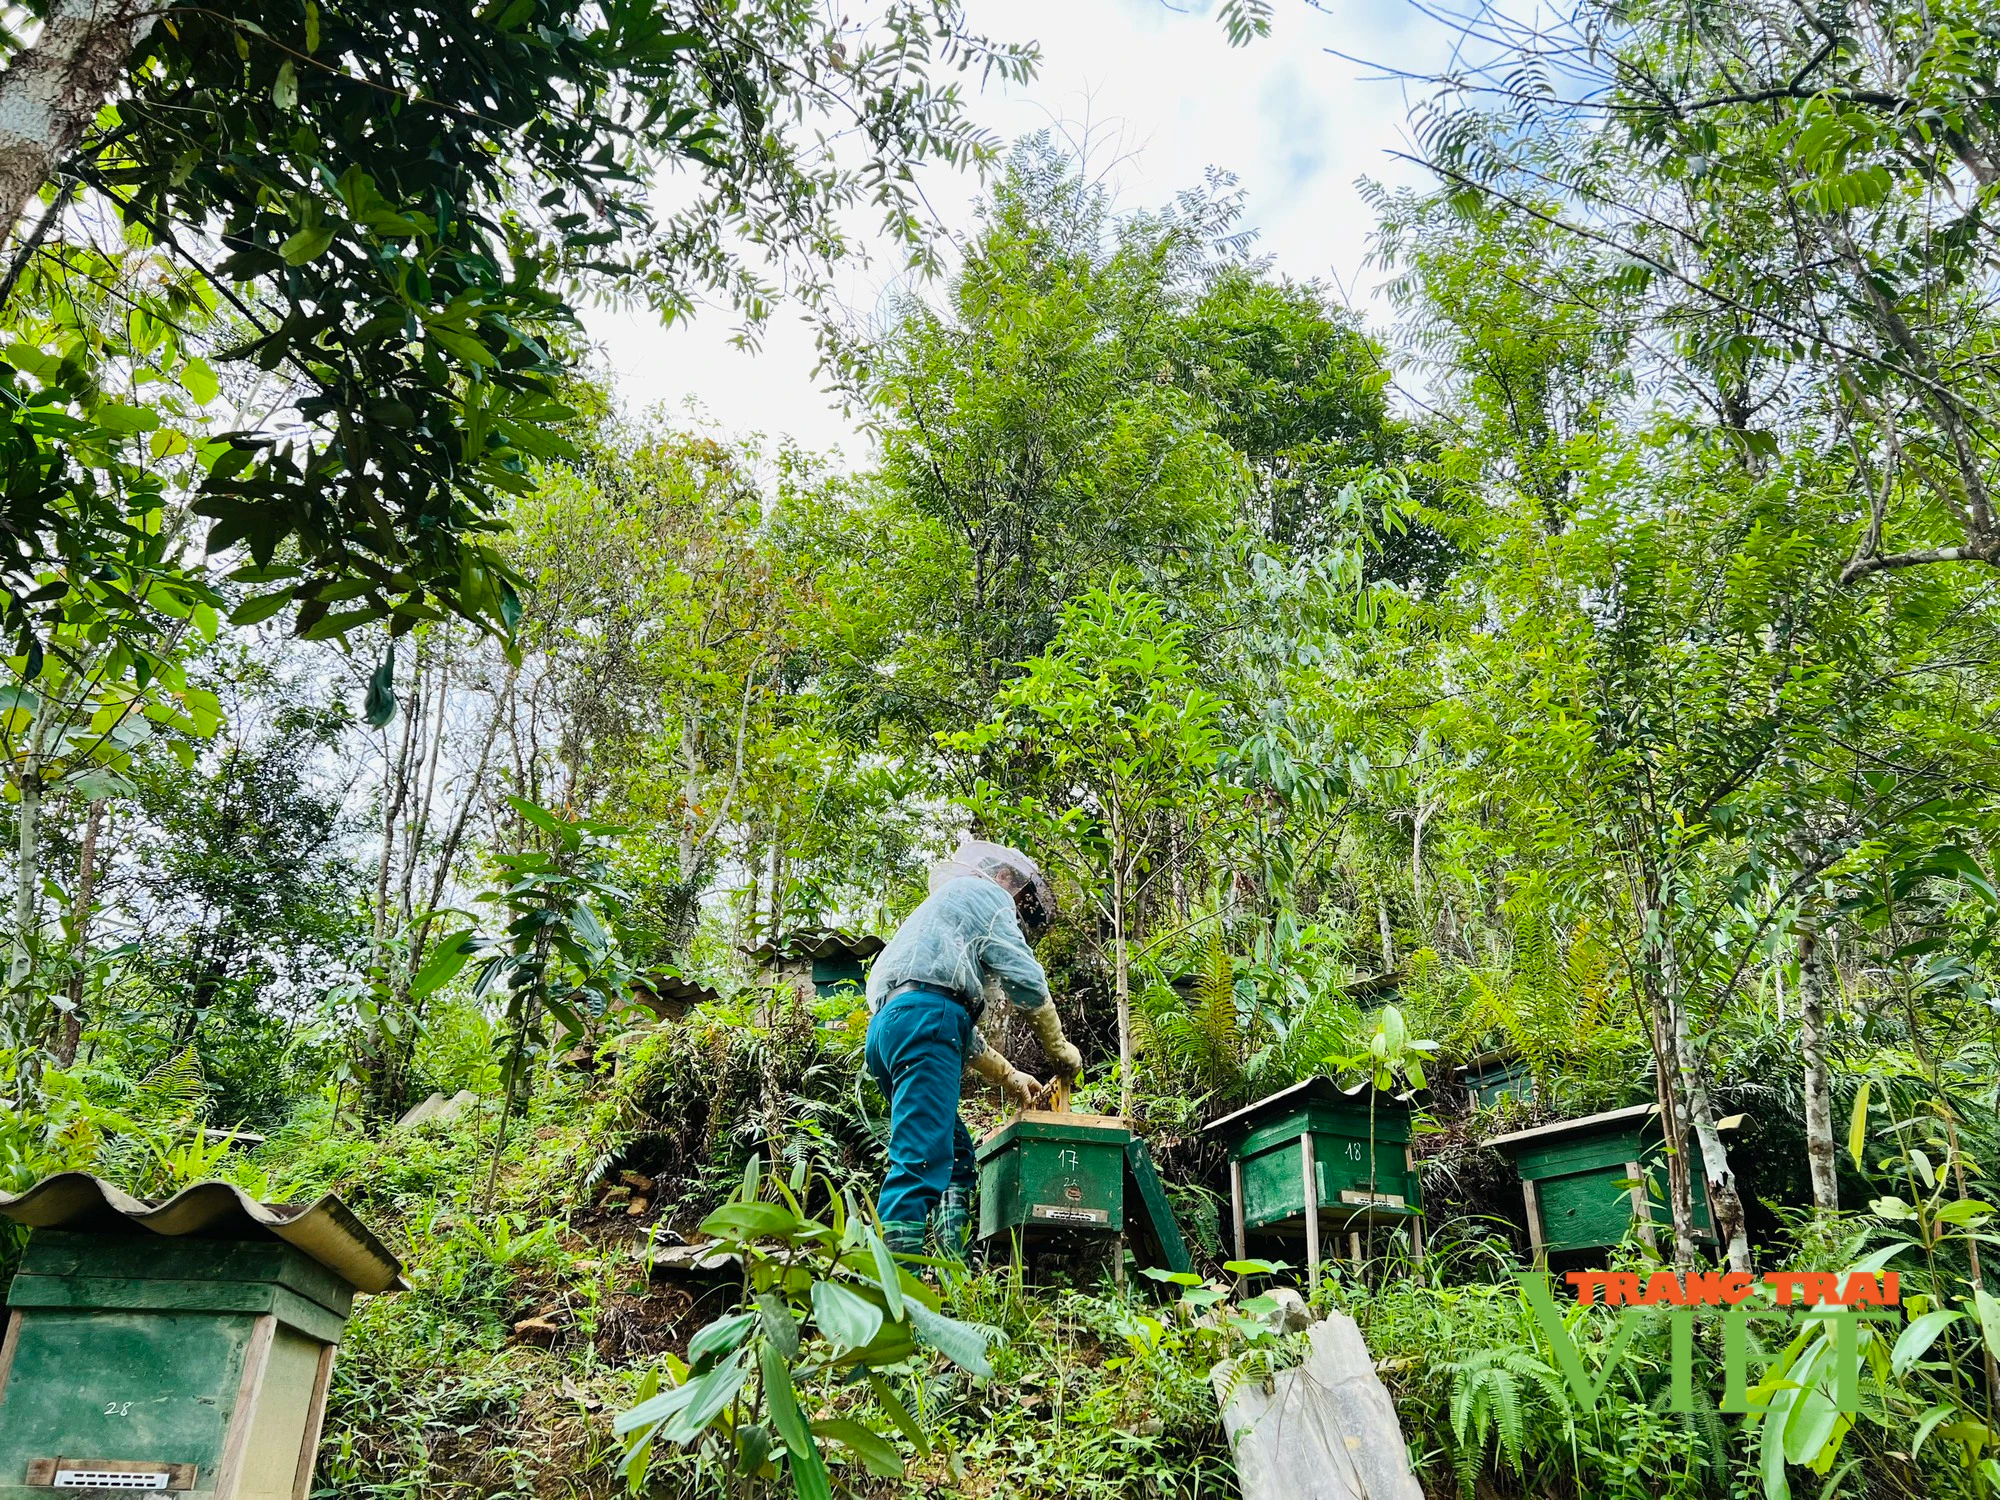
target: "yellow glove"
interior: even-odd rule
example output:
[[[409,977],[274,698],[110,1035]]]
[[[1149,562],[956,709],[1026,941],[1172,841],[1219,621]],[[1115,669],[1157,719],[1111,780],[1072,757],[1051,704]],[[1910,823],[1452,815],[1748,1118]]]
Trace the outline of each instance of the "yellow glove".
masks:
[[[1048,1060],[1064,1075],[1074,1080],[1080,1072],[1082,1059],[1079,1050],[1065,1038],[1059,1016],[1052,1001],[1047,1001],[1027,1015]]]
[[[972,1058],[969,1064],[970,1069],[984,1080],[997,1086],[1018,1106],[1025,1109],[1031,1104],[1042,1087],[1036,1080],[1018,1070],[1001,1054],[989,1047]]]

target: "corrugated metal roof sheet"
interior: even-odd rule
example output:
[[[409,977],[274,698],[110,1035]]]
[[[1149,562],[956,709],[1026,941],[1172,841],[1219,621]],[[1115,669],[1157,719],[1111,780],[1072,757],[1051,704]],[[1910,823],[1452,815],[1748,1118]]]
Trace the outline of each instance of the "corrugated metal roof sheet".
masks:
[[[124,1224],[169,1237],[260,1238],[267,1234],[295,1247],[363,1292],[374,1293],[405,1289],[400,1261],[363,1225],[339,1198],[328,1195],[311,1204],[263,1204],[233,1185],[214,1181],[195,1184],[161,1203],[142,1201],[89,1174],[74,1172],[48,1177],[17,1196],[0,1192],[0,1215],[29,1227],[84,1232],[114,1231]]]

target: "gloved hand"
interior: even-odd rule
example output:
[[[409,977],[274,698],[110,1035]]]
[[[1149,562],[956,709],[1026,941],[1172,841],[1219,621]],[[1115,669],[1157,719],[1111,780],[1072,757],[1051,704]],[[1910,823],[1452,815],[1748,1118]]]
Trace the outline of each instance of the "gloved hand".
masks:
[[[1027,1014],[1046,1056],[1059,1072],[1073,1080],[1080,1072],[1082,1059],[1079,1050],[1065,1037],[1059,1016],[1051,1000],[1046,1002]]]
[[[1030,1106],[1042,1088],[1036,1080],[1017,1069],[1000,1053],[989,1048],[972,1058],[970,1065],[972,1071],[986,1081],[1002,1089],[1013,1103],[1024,1109]]]

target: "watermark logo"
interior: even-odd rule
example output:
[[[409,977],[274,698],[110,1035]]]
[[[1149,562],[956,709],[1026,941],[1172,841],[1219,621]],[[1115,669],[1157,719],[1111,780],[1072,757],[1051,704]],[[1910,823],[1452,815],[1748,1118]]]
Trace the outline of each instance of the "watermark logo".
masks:
[[[1768,1408],[1752,1401],[1749,1376],[1749,1332],[1752,1321],[1821,1325],[1833,1342],[1834,1406],[1845,1415],[1860,1410],[1860,1324],[1899,1318],[1900,1291],[1897,1273],[1854,1272],[1842,1273],[1772,1273],[1759,1278],[1742,1272],[1637,1274],[1577,1271],[1566,1276],[1578,1305],[1623,1307],[1616,1333],[1604,1346],[1596,1374],[1588,1371],[1545,1275],[1522,1274],[1522,1292],[1573,1394],[1585,1411],[1595,1408],[1632,1339],[1656,1309],[1666,1308],[1670,1337],[1670,1406],[1680,1412],[1694,1411],[1693,1362],[1695,1319],[1701,1309],[1721,1310],[1724,1392],[1719,1408],[1724,1413],[1757,1413]]]

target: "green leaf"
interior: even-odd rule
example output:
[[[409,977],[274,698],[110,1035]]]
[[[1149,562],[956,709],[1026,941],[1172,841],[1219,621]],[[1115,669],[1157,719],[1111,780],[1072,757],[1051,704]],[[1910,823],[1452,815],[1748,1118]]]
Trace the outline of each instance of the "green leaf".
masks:
[[[617,1415],[612,1424],[614,1433],[621,1437],[640,1428],[659,1425],[679,1411],[693,1395],[692,1383],[672,1387],[641,1401],[638,1405]]]
[[[1987,1352],[2000,1359],[2000,1301],[1982,1288],[1974,1289],[1972,1299]]]
[[[737,1428],[735,1435],[738,1453],[738,1472],[747,1476],[755,1476],[769,1459],[771,1444],[770,1430],[760,1423],[745,1423]]]
[[[1922,1357],[1944,1328],[1965,1315],[1955,1310],[1941,1309],[1925,1313],[1911,1322],[1899,1336],[1891,1352],[1891,1371],[1900,1379]]]
[[[691,1364],[697,1363],[708,1355],[729,1352],[739,1348],[748,1337],[757,1320],[755,1312],[744,1311],[717,1318],[697,1332],[687,1345],[687,1358]]]
[[[291,59],[286,59],[280,66],[271,94],[273,104],[281,111],[291,111],[297,107],[297,75],[295,65]]]
[[[791,1460],[790,1467],[795,1494],[802,1500],[831,1500],[830,1484],[824,1463],[798,1404],[789,1369],[773,1348],[765,1344],[759,1355],[766,1400],[773,1423],[777,1427]]]
[[[983,1325],[964,1322],[930,1310],[913,1299],[906,1303],[909,1316],[919,1337],[953,1362],[980,1379],[991,1379],[992,1371],[987,1356],[988,1346],[1005,1340],[999,1330]]]
[[[849,1419],[836,1419],[813,1423],[813,1433],[841,1443],[856,1454],[870,1473],[881,1478],[901,1478],[905,1469],[901,1456],[887,1439],[860,1423]]]
[[[731,1357],[688,1383],[689,1398],[662,1427],[659,1435],[663,1440],[684,1445],[698,1437],[721,1411],[733,1401],[747,1379],[750,1365],[741,1350]]]
[[[471,929],[463,929],[442,940],[411,982],[410,992],[413,998],[425,998],[452,978],[466,965],[477,946],[476,933]]]
[[[395,647],[392,641],[382,660],[371,675],[364,701],[364,718],[370,728],[382,728],[390,722],[397,710],[397,700],[394,687],[395,667]]]
[[[1255,1258],[1226,1261],[1221,1269],[1233,1275],[1242,1276],[1274,1274],[1279,1271],[1291,1269],[1289,1263]]]
[[[886,1297],[890,1317],[898,1322],[905,1318],[906,1304],[902,1293],[900,1275],[893,1255],[879,1233],[871,1225],[866,1232],[877,1271],[877,1280]]]
[[[296,267],[310,263],[324,253],[333,243],[336,231],[330,226],[319,225],[303,228],[286,239],[279,247],[280,258],[288,265]]]
[[[152,431],[160,426],[160,415],[152,409],[113,401],[106,401],[100,403],[91,413],[92,420],[106,431],[121,435]]]
[[[816,1281],[811,1288],[811,1298],[817,1327],[841,1351],[867,1346],[881,1328],[884,1318],[883,1310],[850,1289],[833,1282]]]
[[[505,800],[523,819],[546,832],[559,837],[570,831],[565,823],[553,812],[525,798],[510,794]]]
[[[222,393],[222,382],[216,379],[216,369],[206,360],[189,360],[180,369],[180,387],[204,407]]]
[[[250,626],[261,622],[279,613],[292,602],[292,593],[287,590],[269,594],[253,596],[245,600],[230,616],[231,623],[240,626]]]
[[[1956,1409],[1951,1403],[1938,1403],[1927,1410],[1916,1429],[1909,1450],[1913,1462],[1931,1433],[1940,1424],[1954,1415]]]
[[[68,778],[68,783],[78,794],[91,801],[137,795],[138,788],[129,779],[108,768],[94,767]]]
[[[802,1222],[784,1206],[772,1203],[727,1203],[710,1214],[700,1225],[701,1232],[712,1237],[733,1239],[738,1241],[765,1238],[785,1238],[798,1230]]]
[[[1867,1129],[1867,1113],[1872,1080],[1864,1079],[1857,1091],[1848,1134],[1848,1147],[1857,1170],[1865,1170],[1864,1157]]]
[[[800,1350],[800,1331],[798,1322],[787,1303],[774,1292],[764,1292],[757,1295],[755,1300],[766,1338],[787,1362],[797,1358]]]
[[[903,1436],[916,1448],[920,1457],[929,1457],[930,1443],[921,1426],[882,1375],[871,1369],[867,1378],[872,1392],[878,1404]]]

